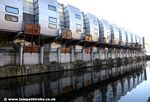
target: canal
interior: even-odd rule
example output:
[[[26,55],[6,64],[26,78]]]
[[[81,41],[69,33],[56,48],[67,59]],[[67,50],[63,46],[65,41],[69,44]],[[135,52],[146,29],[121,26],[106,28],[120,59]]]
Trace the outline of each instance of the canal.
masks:
[[[51,99],[51,101],[66,102],[150,102],[148,99],[150,96],[150,62],[136,62],[134,63],[125,65],[117,66],[99,66],[95,67],[78,69],[74,70],[60,72],[46,73],[44,74],[27,76],[14,78],[0,79],[0,102],[7,100],[7,102],[10,98],[21,99],[19,98],[25,99],[38,98],[42,98],[46,99],[47,98]]]

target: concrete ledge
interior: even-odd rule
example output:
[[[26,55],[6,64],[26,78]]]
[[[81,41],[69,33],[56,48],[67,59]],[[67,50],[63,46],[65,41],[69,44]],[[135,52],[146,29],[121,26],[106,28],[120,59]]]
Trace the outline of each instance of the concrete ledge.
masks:
[[[31,65],[15,66],[6,66],[0,67],[0,78],[12,77],[28,75],[44,73],[59,71],[70,70],[78,69],[77,70],[84,68],[86,69],[87,68],[94,67],[99,68],[103,68],[101,67],[106,66],[106,68],[118,66],[121,66],[120,62],[123,61],[124,65],[128,63],[129,64],[130,64],[134,63],[139,62],[138,58],[129,58],[120,59],[116,58],[118,59],[99,60],[89,61],[84,62],[86,61],[78,61],[71,63],[65,63],[61,64],[56,62],[50,63],[46,65]],[[132,60],[134,59],[134,61]]]

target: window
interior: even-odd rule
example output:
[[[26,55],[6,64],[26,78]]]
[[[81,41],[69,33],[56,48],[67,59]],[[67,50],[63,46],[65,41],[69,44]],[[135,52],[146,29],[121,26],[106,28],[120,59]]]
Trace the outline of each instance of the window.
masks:
[[[75,16],[77,19],[81,19],[81,16],[79,14],[75,14]]]
[[[35,3],[36,3],[39,1],[37,0],[32,1]]]
[[[125,41],[126,40],[126,36],[124,32],[122,34],[122,41]]]
[[[35,16],[35,23],[38,23],[39,21],[39,15],[37,13]]]
[[[110,30],[110,26],[108,24],[106,27],[107,30]]]
[[[76,24],[76,31],[77,33],[81,33],[82,26],[80,25],[82,24]]]
[[[23,7],[23,12],[26,13],[30,14],[34,14],[33,8],[30,8],[26,6]]]
[[[98,35],[98,29],[94,29],[94,34]]]
[[[76,33],[81,33],[81,29],[76,29]]]
[[[14,16],[6,14],[5,16],[5,20],[14,22],[18,22],[18,17],[16,16]]]
[[[26,0],[27,2],[32,3],[33,3],[33,0]],[[36,2],[37,0],[34,1]]]
[[[97,25],[97,21],[93,20],[94,25]]]
[[[57,19],[53,17],[49,17],[49,22],[53,23],[57,23]]]
[[[19,9],[17,8],[12,7],[8,6],[6,6],[5,9],[6,12],[15,14],[19,14]]]
[[[54,11],[56,11],[56,7],[52,5],[48,5],[48,9]]]
[[[82,29],[82,28],[81,24],[76,24],[76,28],[78,29]]]
[[[48,27],[53,29],[57,29],[57,26],[58,25],[54,24],[49,23]]]

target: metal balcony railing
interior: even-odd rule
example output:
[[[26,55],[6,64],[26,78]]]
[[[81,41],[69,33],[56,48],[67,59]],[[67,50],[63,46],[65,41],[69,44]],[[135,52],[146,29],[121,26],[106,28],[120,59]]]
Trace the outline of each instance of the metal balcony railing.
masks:
[[[24,33],[30,35],[34,35],[39,36],[40,34],[40,25],[36,24],[29,24],[25,23],[23,26],[24,30]]]

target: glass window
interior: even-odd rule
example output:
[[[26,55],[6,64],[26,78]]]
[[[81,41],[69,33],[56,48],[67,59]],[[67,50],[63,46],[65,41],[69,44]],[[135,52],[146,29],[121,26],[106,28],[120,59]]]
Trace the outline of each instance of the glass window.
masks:
[[[82,28],[81,24],[76,24],[76,28],[78,29],[82,29]]]
[[[56,11],[56,6],[50,5],[48,5],[48,9],[54,11]]]
[[[48,27],[52,29],[57,29],[57,25],[55,24],[53,24],[49,23]]]
[[[76,31],[77,33],[81,33],[82,26],[80,25],[82,24],[76,24]]]
[[[33,8],[31,8],[24,6],[23,8],[23,12],[26,13],[30,14],[34,14]]]
[[[57,23],[57,19],[53,17],[49,17],[49,22],[53,23]]]
[[[81,33],[81,29],[76,29],[76,33]]]
[[[63,9],[60,8],[59,11],[59,13],[63,13]]]
[[[97,25],[97,21],[93,20],[94,25]]]
[[[12,7],[8,6],[5,7],[6,12],[15,14],[19,14],[19,9],[17,8]]]
[[[126,40],[126,36],[124,32],[122,34],[122,40],[125,41]]]
[[[38,1],[39,0],[34,0],[34,3],[37,3]]]
[[[6,14],[5,16],[5,20],[14,22],[18,22],[18,17],[16,16],[14,16]]]
[[[76,24],[76,31],[77,33],[81,33],[82,26],[80,25],[82,24]]]
[[[77,19],[81,19],[81,16],[79,14],[75,14],[75,16]]]
[[[94,34],[98,35],[98,29],[94,29]]]
[[[33,3],[33,0],[24,0],[30,3]],[[36,2],[37,0],[34,1]]]

